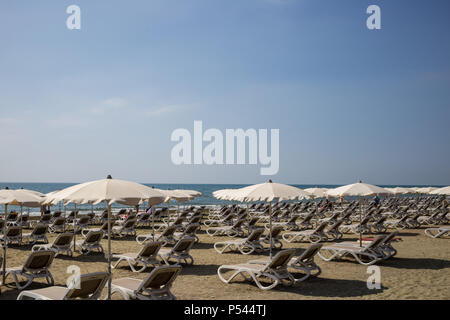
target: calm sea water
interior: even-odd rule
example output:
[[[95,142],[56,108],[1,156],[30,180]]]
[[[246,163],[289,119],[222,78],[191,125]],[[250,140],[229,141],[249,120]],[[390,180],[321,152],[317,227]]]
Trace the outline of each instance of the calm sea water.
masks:
[[[150,187],[154,186],[155,188],[164,189],[184,189],[195,190],[201,192],[202,196],[195,199],[195,200],[188,202],[189,205],[213,205],[228,204],[231,202],[215,199],[212,195],[213,192],[221,189],[231,189],[244,187],[248,185],[234,184],[144,184]],[[46,193],[66,188],[76,184],[77,183],[0,183],[0,189],[7,187],[11,189],[18,189],[22,188],[38,191],[45,194]],[[315,187],[332,188],[338,187],[338,185],[292,185],[303,189]],[[77,207],[81,210],[91,210],[91,205],[80,205]],[[99,210],[105,208],[105,203],[95,205],[94,209]],[[52,210],[56,210],[61,209],[61,205],[52,206]],[[72,209],[74,205],[70,204],[65,208],[68,210]],[[408,186],[404,185],[401,187],[423,187],[421,185]],[[177,205],[176,201],[172,201],[172,205]],[[393,187],[386,185],[380,185],[383,187]],[[11,206],[11,210],[16,209],[15,207]],[[114,207],[122,207],[119,205],[114,205]],[[2,212],[4,208],[0,208],[0,212]],[[36,211],[36,209],[31,209],[31,211]]]

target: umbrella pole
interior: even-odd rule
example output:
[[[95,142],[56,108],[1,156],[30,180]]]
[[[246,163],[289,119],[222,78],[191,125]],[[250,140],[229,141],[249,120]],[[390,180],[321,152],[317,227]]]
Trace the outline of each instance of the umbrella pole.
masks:
[[[154,243],[155,240],[154,224],[154,217],[153,206],[151,206],[152,223],[152,237]],[[150,199],[149,201],[149,208],[150,206]],[[168,208],[168,213],[169,211],[169,210]],[[169,207],[169,203],[168,206]]]
[[[19,219],[21,230],[20,228],[21,239],[22,237],[23,232],[22,227],[22,220],[23,210],[23,206],[21,203],[20,208],[20,221]]]
[[[270,247],[270,259],[272,259],[272,227],[272,202],[270,202],[269,205],[269,229]]]
[[[8,205],[6,204],[4,205],[5,211],[4,215],[3,232],[3,256],[2,271],[3,269],[2,276],[2,282],[3,286],[5,284],[6,272],[6,252],[7,248],[6,237],[6,219],[7,209]]]
[[[108,202],[107,206],[108,214],[108,272],[109,276],[108,281],[108,292],[107,299],[110,300],[111,300],[111,285],[112,281],[111,262],[111,206]]]
[[[362,212],[363,208],[362,204],[362,200],[361,198],[359,199],[360,205],[360,225],[361,227],[362,217]],[[359,235],[359,239],[360,247],[362,247],[362,229],[360,226]]]
[[[75,202],[74,207],[75,208],[74,211],[73,226],[73,230],[74,236],[73,238],[74,240],[73,244],[74,248],[74,252],[76,249],[76,224],[77,210],[77,206]]]

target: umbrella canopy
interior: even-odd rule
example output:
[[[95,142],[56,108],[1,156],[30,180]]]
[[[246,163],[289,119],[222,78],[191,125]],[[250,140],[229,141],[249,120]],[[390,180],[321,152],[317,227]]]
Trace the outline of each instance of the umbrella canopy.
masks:
[[[214,192],[213,191],[213,196],[218,199],[221,200],[232,200],[236,193],[240,191],[240,189],[222,189]]]
[[[421,187],[423,188],[418,188],[417,187],[416,192],[424,194],[429,194],[435,190],[439,189],[435,187]]]
[[[336,197],[340,197],[353,196],[361,197],[379,195],[393,195],[393,192],[377,186],[360,182],[343,186],[333,189],[327,191],[326,194]],[[363,209],[360,201],[360,223],[362,220],[362,213]],[[360,230],[359,238],[360,246],[362,246],[362,234]]]
[[[103,202],[107,202],[108,204],[117,203],[125,205],[135,206],[140,204],[149,199],[155,204],[164,202],[166,195],[160,190],[151,188],[138,183],[123,180],[106,178],[108,179],[104,179],[88,182],[72,186],[49,195],[48,193],[46,202],[50,204],[62,201],[66,204],[70,202],[78,204],[97,204]]]
[[[326,188],[319,188],[315,187],[317,188],[308,188],[304,190],[309,193],[314,197],[317,198],[322,198],[327,196],[325,192],[329,190]]]
[[[5,215],[3,227],[3,234],[6,235],[6,223],[7,209],[8,205],[32,206],[33,207],[41,205],[45,198],[23,189],[13,190],[8,189],[0,190],[0,204],[4,205]],[[3,264],[2,269],[3,279],[2,283],[5,284],[6,266],[6,261],[7,241],[3,241]]]
[[[270,257],[272,257],[272,249],[273,245],[272,236],[272,207],[271,203],[274,199],[276,201],[293,200],[300,200],[306,198],[310,198],[311,194],[301,189],[284,184],[274,183],[269,179],[269,182],[253,185],[238,189],[229,189],[219,190],[218,196],[223,197],[227,200],[233,200],[241,202],[262,201],[269,202],[269,224],[270,246]],[[212,195],[217,196],[217,191]]]
[[[385,189],[390,191],[394,194],[396,195],[399,194],[408,194],[415,193],[415,190],[414,190],[410,188],[400,187],[396,187],[394,188],[385,188]]]
[[[118,203],[128,205],[138,205],[147,200],[151,204],[163,203],[167,196],[160,190],[148,187],[141,184],[129,181],[114,179],[109,175],[106,179],[98,180],[79,184],[62,190],[47,197],[47,200],[51,203],[62,201],[66,204],[68,203],[83,204],[97,204],[101,202],[106,202],[108,206],[108,271],[111,275],[111,203]],[[111,298],[111,278],[110,276],[108,290],[108,298]]]
[[[35,195],[41,197],[46,197],[46,194],[44,194],[40,192],[34,190],[26,189],[25,189],[22,188],[18,190],[22,190]]]
[[[253,185],[239,189],[233,189],[226,191],[222,194],[229,200],[233,200],[242,202],[259,201],[263,201],[270,202],[274,200],[276,201],[293,200],[300,200],[306,198],[310,198],[311,194],[299,188],[288,185],[270,182],[265,183]]]
[[[194,193],[190,193],[189,190],[181,190],[177,189],[179,190],[160,190],[167,196],[166,201],[172,200],[176,200],[178,202],[185,202],[191,200],[192,200],[196,197],[192,194]]]
[[[198,191],[194,190],[190,190],[181,189],[177,190],[174,191],[178,191],[183,191],[181,192],[186,193],[190,195],[195,198],[196,197],[202,196],[202,193]]]
[[[431,192],[430,193],[430,194],[443,195],[450,195],[450,186],[448,186],[446,187],[440,188],[435,190]]]
[[[44,202],[45,198],[39,196],[34,193],[24,189],[10,190],[12,189],[2,189],[0,192],[0,204],[14,205],[31,206],[31,207],[40,206]]]
[[[361,197],[362,196],[386,195],[392,195],[393,192],[377,186],[359,182],[358,183],[346,185],[333,189],[328,190],[326,193],[327,195],[336,197],[355,196]]]

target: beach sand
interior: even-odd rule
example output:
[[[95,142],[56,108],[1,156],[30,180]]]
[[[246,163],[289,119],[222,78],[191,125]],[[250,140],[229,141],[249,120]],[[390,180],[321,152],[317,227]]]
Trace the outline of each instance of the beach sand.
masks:
[[[235,300],[268,299],[299,300],[308,299],[450,299],[450,239],[434,239],[424,236],[423,229],[401,230],[399,236],[404,240],[393,244],[398,251],[398,255],[380,264],[382,289],[368,289],[366,283],[368,278],[367,267],[359,264],[349,259],[337,262],[326,262],[316,256],[316,261],[322,269],[322,274],[316,278],[311,278],[293,287],[279,286],[269,291],[261,291],[257,286],[238,277],[230,284],[223,283],[217,276],[217,268],[223,264],[243,263],[262,256],[260,255],[244,255],[237,253],[218,254],[213,247],[214,242],[229,239],[228,237],[211,237],[204,233],[205,226],[199,234],[200,241],[191,252],[195,260],[194,265],[183,267],[181,274],[174,283],[172,291],[179,300],[190,299],[196,300],[217,299]],[[70,265],[78,265],[83,273],[87,273],[107,270],[107,264],[103,254],[82,255],[75,253],[74,258],[60,254],[54,261],[50,269],[55,279],[55,284],[64,286],[69,275],[65,272]],[[32,245],[10,245],[7,252],[7,267],[21,266],[29,255]],[[139,252],[140,246],[132,237],[112,241],[112,253]],[[125,277],[145,278],[148,273],[132,273],[125,261],[117,269],[113,269],[113,279]],[[16,299],[19,293],[14,284],[12,277],[8,277],[6,286],[2,286],[2,293],[0,299]],[[283,240],[284,248],[297,248],[297,255],[311,244],[305,243],[286,244]],[[27,289],[35,289],[47,286],[44,279],[38,279]],[[150,233],[150,228],[138,228],[138,234]],[[344,240],[357,240],[358,235],[345,235]],[[105,238],[101,243],[106,251],[107,243]],[[120,294],[114,294],[112,299],[121,299]],[[50,243],[56,235],[51,234],[48,236]],[[82,239],[79,234],[76,239]],[[103,296],[107,295],[105,288]]]

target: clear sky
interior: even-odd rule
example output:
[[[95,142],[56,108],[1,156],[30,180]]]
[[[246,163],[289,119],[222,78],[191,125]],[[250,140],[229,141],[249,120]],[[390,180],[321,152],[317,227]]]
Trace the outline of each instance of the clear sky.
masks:
[[[169,140],[172,131],[178,128],[193,130],[193,120],[202,120],[205,128],[280,129],[280,171],[270,179],[279,182],[301,184],[346,184],[360,180],[376,184],[450,184],[450,4],[448,0],[421,1],[405,0],[386,1],[374,0],[178,0],[111,1],[73,0],[34,1],[0,1],[0,181],[37,182],[79,182],[103,178],[109,173],[114,177],[150,183],[255,183],[269,179],[259,175],[259,165],[230,166],[174,166],[169,155],[175,143]],[[381,30],[368,30],[366,9],[371,3],[381,6]],[[81,30],[68,30],[66,9],[71,3],[81,7]]]

